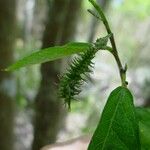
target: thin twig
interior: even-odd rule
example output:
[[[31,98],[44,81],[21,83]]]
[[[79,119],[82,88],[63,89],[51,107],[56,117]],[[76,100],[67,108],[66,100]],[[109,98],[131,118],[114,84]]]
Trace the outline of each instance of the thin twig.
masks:
[[[126,77],[126,73],[127,67],[124,68],[119,57],[117,49],[115,42],[113,33],[112,33],[107,20],[100,6],[93,0],[89,0],[89,1],[94,7],[97,11],[100,16],[101,20],[102,20],[104,25],[106,29],[108,34],[112,34],[113,35],[109,37],[112,47],[112,51],[111,52],[113,55],[117,63],[119,70],[121,80],[122,86],[126,87],[127,86]]]

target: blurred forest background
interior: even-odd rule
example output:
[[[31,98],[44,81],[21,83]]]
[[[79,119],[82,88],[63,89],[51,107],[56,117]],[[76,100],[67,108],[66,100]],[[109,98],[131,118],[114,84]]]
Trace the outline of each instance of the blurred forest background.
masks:
[[[72,110],[68,113],[62,102],[57,95],[57,90],[59,81],[59,77],[65,70],[70,58],[28,67],[19,70],[15,72],[6,72],[0,71],[0,150],[38,150],[43,146],[58,141],[62,141],[85,134],[92,134],[99,119],[99,111],[102,111],[104,105],[108,95],[112,89],[120,84],[119,76],[115,61],[111,55],[105,52],[99,52],[94,60],[95,66],[88,83],[83,86],[83,90],[79,96],[80,101],[74,101],[72,105]],[[29,54],[34,51],[39,49],[56,45],[62,45],[68,42],[73,41],[92,42],[98,37],[107,35],[103,25],[90,15],[86,10],[91,7],[88,0],[0,0],[0,69],[5,68],[20,58]],[[150,18],[150,0],[97,0],[104,9],[115,37],[120,56],[124,63],[128,63],[128,70],[127,79],[129,82],[129,88],[133,91],[136,106],[150,107]]]

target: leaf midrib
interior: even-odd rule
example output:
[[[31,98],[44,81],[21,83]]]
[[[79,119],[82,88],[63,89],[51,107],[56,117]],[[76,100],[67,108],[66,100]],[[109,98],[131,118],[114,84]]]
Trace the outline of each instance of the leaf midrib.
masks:
[[[121,103],[120,99],[117,104],[116,108],[113,114],[113,118],[112,116],[110,123],[107,134],[106,133],[106,138],[104,140],[103,147],[102,145],[102,150],[104,149],[106,141],[107,141],[108,136],[111,129],[112,124],[117,111],[117,109],[120,103]],[[121,91],[117,94],[119,95],[119,94],[120,94],[121,95],[119,96],[118,97],[118,99],[122,96],[123,98],[124,96],[124,94],[121,94],[120,93],[121,93]]]

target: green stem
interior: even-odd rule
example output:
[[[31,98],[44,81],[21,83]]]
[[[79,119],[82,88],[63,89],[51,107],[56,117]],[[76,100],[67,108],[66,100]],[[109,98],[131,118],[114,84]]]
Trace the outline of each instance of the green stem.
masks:
[[[118,54],[117,48],[115,42],[113,33],[112,33],[107,20],[100,6],[93,0],[89,0],[89,1],[94,7],[97,11],[100,16],[101,19],[106,29],[108,34],[112,34],[113,35],[109,37],[111,38],[109,38],[112,46],[112,50],[111,52],[113,55],[115,59],[116,60],[120,75],[122,86],[126,87],[127,86],[126,77],[126,73],[127,67],[124,68],[122,65],[121,61]]]

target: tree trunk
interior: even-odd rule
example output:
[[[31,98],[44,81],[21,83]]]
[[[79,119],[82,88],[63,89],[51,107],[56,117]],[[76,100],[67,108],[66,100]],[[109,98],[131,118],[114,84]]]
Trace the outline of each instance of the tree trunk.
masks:
[[[12,75],[10,72],[6,72],[0,71],[0,150],[13,150],[14,141],[13,140],[13,135],[14,115],[14,111],[15,103],[14,99],[15,95],[15,89],[14,87],[15,83]],[[16,6],[15,0],[1,0],[0,3],[0,69],[5,68],[12,63],[13,59],[13,48],[14,44],[15,18],[15,9],[16,11],[15,4]]]
[[[38,150],[43,146],[52,143],[54,143],[57,137],[57,135],[61,127],[62,127],[64,110],[61,99],[58,99],[57,92],[57,88],[56,83],[58,83],[58,75],[60,74],[61,66],[61,60],[57,61],[45,63],[41,65],[41,73],[42,77],[41,82],[38,93],[35,99],[35,112],[34,129],[34,133],[33,150]],[[51,46],[53,46],[56,44],[63,44],[69,41],[69,40],[73,40],[75,34],[75,30],[77,14],[79,11],[81,0],[73,0],[75,1],[69,0],[56,0],[54,1],[49,1],[49,5],[51,6],[49,11],[48,22],[46,26],[44,35],[43,40],[43,48]]]

